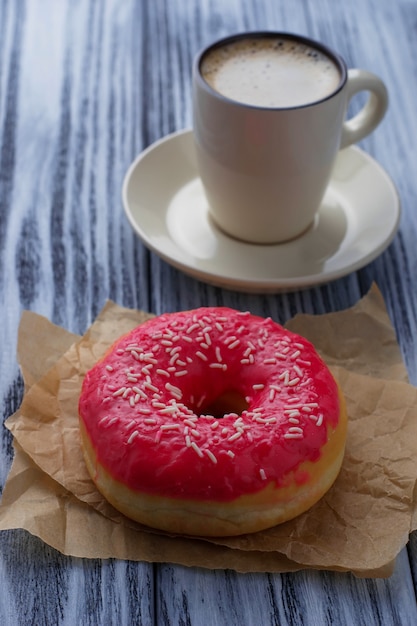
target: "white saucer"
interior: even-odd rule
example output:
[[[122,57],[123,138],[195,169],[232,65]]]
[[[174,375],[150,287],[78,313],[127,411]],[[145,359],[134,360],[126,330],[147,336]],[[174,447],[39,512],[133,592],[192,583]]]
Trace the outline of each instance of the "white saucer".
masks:
[[[388,246],[397,231],[400,215],[400,204],[396,188],[387,173],[372,158],[357,147],[351,147],[340,152],[329,187],[315,222],[307,232],[297,239],[279,245],[257,245],[241,242],[225,235],[212,222],[208,215],[208,207],[195,161],[192,131],[184,130],[170,135],[152,145],[137,157],[127,172],[123,186],[123,201],[126,214],[132,227],[147,246],[170,264],[198,279],[217,286],[249,292],[270,293],[304,288],[334,280],[360,268],[374,259]]]

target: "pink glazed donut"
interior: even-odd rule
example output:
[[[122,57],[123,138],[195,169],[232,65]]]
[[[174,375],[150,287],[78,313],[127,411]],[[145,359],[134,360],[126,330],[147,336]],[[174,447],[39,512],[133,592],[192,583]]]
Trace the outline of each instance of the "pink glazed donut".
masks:
[[[338,475],[344,454],[347,422],[344,400],[338,385],[311,343],[271,320],[223,307],[206,307],[190,311],[160,315],[140,325],[117,341],[106,354],[85,376],[79,403],[81,441],[89,472],[98,489],[115,508],[133,520],[167,532],[203,536],[237,535],[261,530],[298,516],[316,503],[331,486]]]

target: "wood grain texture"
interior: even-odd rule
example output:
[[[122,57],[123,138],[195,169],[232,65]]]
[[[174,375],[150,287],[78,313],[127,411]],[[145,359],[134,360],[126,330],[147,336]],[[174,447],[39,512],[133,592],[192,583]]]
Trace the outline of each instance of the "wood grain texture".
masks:
[[[352,306],[376,281],[384,295],[412,382],[417,384],[417,251],[416,170],[417,156],[417,62],[416,45],[417,3],[413,0],[353,0],[339,3],[332,0],[151,0],[0,0],[0,345],[0,386],[4,419],[19,406],[23,391],[15,355],[18,324],[22,309],[31,309],[72,331],[82,334],[107,299],[157,313],[206,305],[226,305],[271,316],[282,323],[298,312],[322,313]],[[397,185],[403,209],[400,231],[388,250],[365,268],[331,284],[291,294],[256,296],[219,289],[187,277],[150,253],[134,235],[123,214],[120,189],[128,165],[141,150],[169,132],[191,126],[191,67],[194,54],[209,41],[242,29],[274,29],[291,31],[317,38],[338,50],[350,65],[374,71],[384,79],[390,92],[390,108],[383,124],[360,145],[383,165]],[[389,580],[361,580],[347,574],[305,572],[283,575],[240,575],[230,571],[209,571],[165,565],[111,561],[88,561],[65,557],[22,531],[11,531],[0,534],[0,623],[5,625],[94,624],[228,624],[319,624],[416,625],[417,542],[414,535],[398,559],[394,575]],[[13,455],[10,435],[4,428],[1,437],[0,473],[3,486]]]

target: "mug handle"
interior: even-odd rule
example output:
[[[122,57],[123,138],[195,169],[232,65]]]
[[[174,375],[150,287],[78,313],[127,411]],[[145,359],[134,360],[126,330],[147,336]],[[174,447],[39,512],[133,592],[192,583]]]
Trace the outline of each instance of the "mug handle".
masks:
[[[388,93],[386,87],[380,78],[373,74],[364,70],[354,69],[348,69],[347,94],[348,103],[353,96],[362,91],[370,92],[368,100],[360,111],[355,116],[344,122],[343,127],[340,148],[341,149],[359,141],[367,135],[372,132],[382,119],[388,107]]]

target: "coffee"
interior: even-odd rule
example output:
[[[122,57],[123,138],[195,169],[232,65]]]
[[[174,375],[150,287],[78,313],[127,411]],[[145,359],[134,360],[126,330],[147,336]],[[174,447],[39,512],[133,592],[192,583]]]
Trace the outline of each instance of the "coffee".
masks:
[[[289,38],[261,37],[240,39],[210,49],[203,58],[200,66],[202,75],[206,82],[216,91],[227,98],[247,105],[268,108],[288,108],[301,106],[322,100],[334,92],[340,84],[341,74],[336,62],[319,49],[310,46],[301,41]]]

